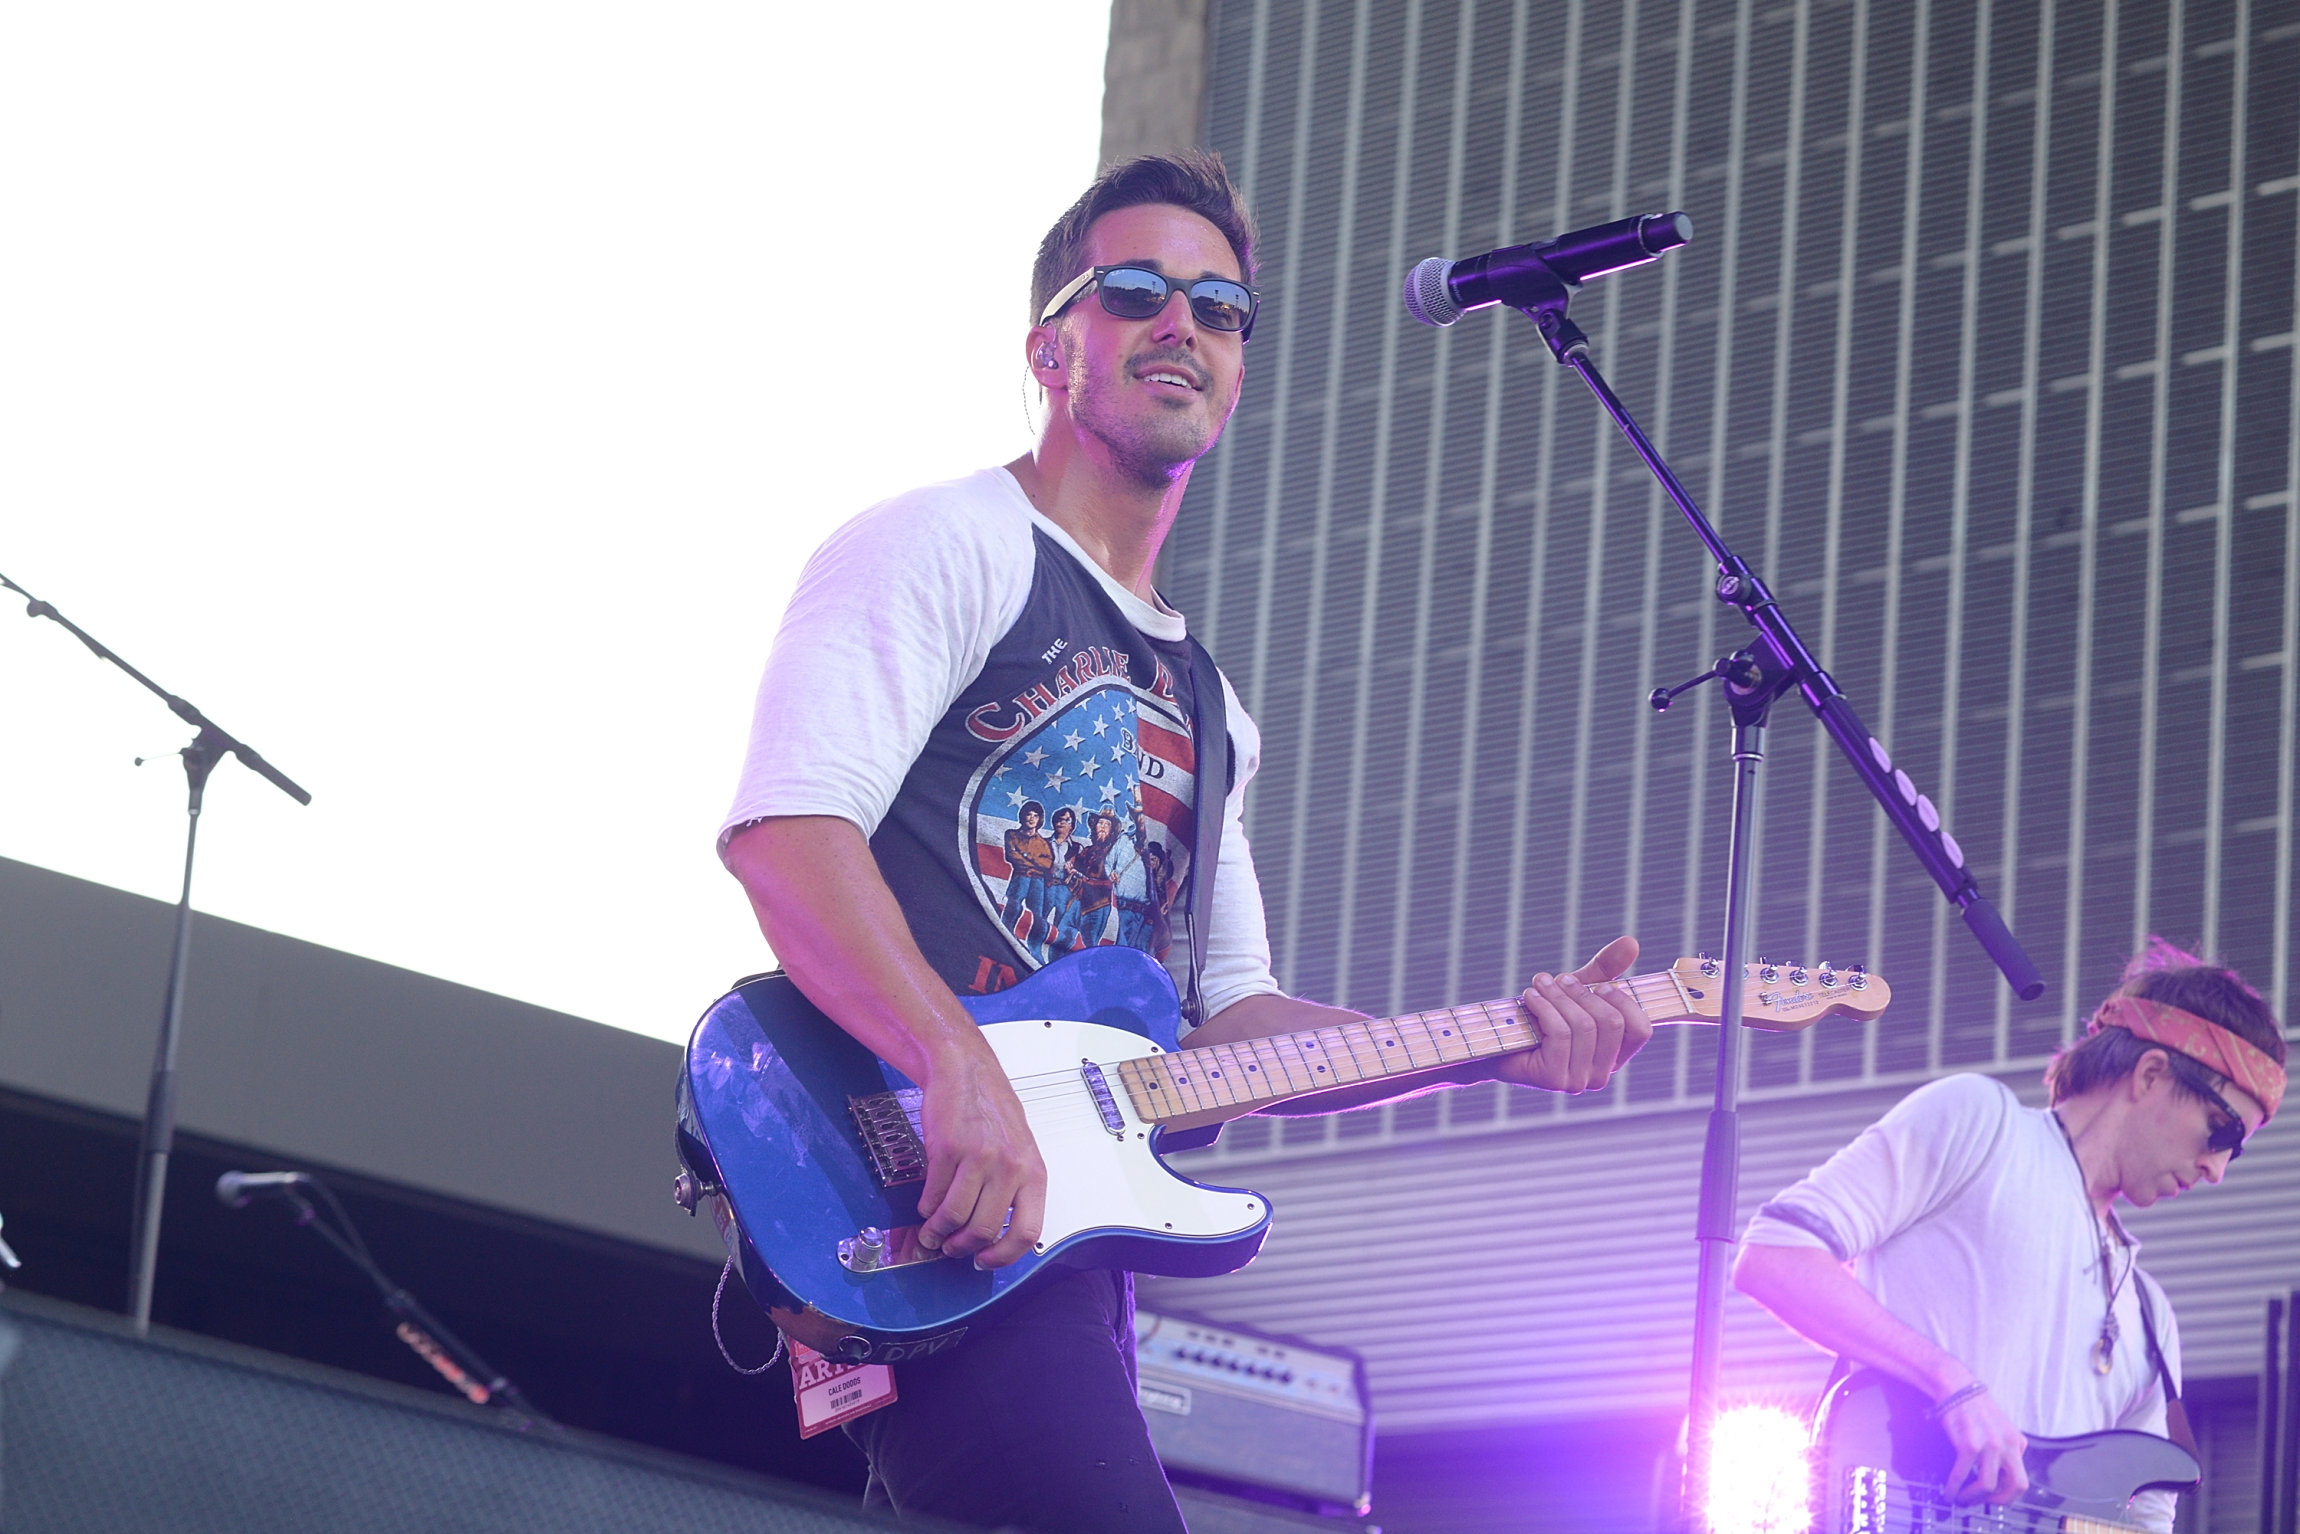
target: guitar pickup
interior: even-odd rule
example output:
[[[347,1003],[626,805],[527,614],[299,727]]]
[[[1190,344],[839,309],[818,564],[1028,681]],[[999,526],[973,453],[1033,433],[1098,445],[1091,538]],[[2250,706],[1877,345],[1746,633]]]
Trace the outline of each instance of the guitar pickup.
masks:
[[[837,1252],[841,1265],[854,1274],[866,1274],[939,1260],[945,1254],[920,1245],[921,1225],[885,1228],[866,1226],[856,1236],[838,1241]]]

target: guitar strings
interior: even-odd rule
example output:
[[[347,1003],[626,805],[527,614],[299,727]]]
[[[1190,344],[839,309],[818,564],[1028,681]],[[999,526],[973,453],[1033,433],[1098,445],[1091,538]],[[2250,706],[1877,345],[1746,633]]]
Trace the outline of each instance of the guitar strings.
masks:
[[[1205,1050],[1224,1048],[1247,1053],[1246,1069],[1252,1073],[1265,1057],[1273,1059],[1280,1072],[1290,1073],[1283,1042],[1310,1035],[1335,1033],[1351,1027],[1371,1032],[1376,1022],[1421,1024],[1426,1031],[1433,1022],[1445,1021],[1460,1030],[1463,1044],[1471,1049],[1470,1059],[1482,1053],[1516,1052],[1494,1049],[1503,1042],[1502,1028],[1524,1026],[1526,1019],[1514,999],[1384,1019],[1336,1025],[1299,1034],[1270,1036],[1262,1040],[1242,1040],[1226,1046],[1199,1046]],[[1065,1070],[1013,1078],[1018,1095],[1030,1094],[1025,1100],[1042,1100],[1045,1095],[1063,1095],[1078,1088],[1075,1071]],[[1411,1072],[1394,1072],[1380,1067],[1378,1056],[1360,1058],[1358,1042],[1341,1037],[1342,1051],[1353,1064],[1375,1067],[1360,1073],[1358,1081],[1433,1069],[1453,1062],[1442,1058],[1443,1046],[1429,1042],[1442,1053],[1438,1061],[1414,1065]],[[1638,976],[1624,982],[1650,1011],[1651,998],[1674,995],[1675,985],[1665,976]],[[1289,1080],[1279,1094],[1253,1093],[1255,1099],[1270,1095],[1292,1096],[1297,1093],[1325,1089],[1316,1085],[1296,1087]],[[1518,1011],[1518,1018],[1506,1023],[1494,1017],[1490,1009],[1506,1005]],[[1296,1044],[1293,1063],[1306,1065]],[[1257,1042],[1269,1045],[1267,1056],[1253,1047]],[[1267,1079],[1275,1084],[1279,1077],[1272,1073]],[[1187,1047],[1178,1053],[1185,1055],[1193,1052]]]
[[[1432,1024],[1450,1024],[1472,1059],[1522,1051],[1528,1047],[1505,1039],[1504,1029],[1522,1029],[1532,1021],[1518,998],[1513,997],[1380,1019],[1365,1019],[1222,1045],[1189,1046],[1163,1055],[1177,1080],[1174,1086],[1157,1085],[1152,1090],[1179,1100],[1213,1098],[1216,1092],[1207,1076],[1191,1084],[1171,1069],[1174,1062],[1196,1053],[1228,1048],[1230,1069],[1261,1076],[1240,1095],[1233,1086],[1229,1102],[1213,1101],[1194,1111],[1278,1100],[1389,1077],[1413,1075],[1451,1063],[1434,1037],[1427,1040],[1442,1058],[1400,1071],[1388,1070],[1379,1053],[1363,1054],[1379,1024],[1400,1032],[1419,1024],[1427,1037]],[[1053,1128],[1100,1121],[1101,1114],[1077,1069],[1068,1068],[1011,1078],[1019,1102],[1039,1107],[1039,1122]],[[1628,990],[1657,1023],[1692,1020],[1683,1013],[1682,985],[1672,970],[1624,977],[1615,983]],[[1292,1075],[1315,1065],[1304,1056],[1303,1039],[1358,1068],[1356,1078],[1322,1085],[1295,1086]],[[1061,1104],[1076,1104],[1078,1112],[1054,1116],[1047,1110]],[[1083,1062],[1115,1075],[1123,1063]],[[1350,1029],[1370,1037],[1352,1038]]]
[[[1293,1034],[1268,1036],[1259,1040],[1241,1040],[1228,1045],[1187,1046],[1166,1056],[1223,1048],[1252,1050],[1254,1043],[1270,1043],[1274,1050],[1278,1040],[1335,1032],[1350,1027],[1371,1030],[1379,1021],[1399,1025],[1444,1020],[1462,1029],[1467,1044],[1482,1027],[1484,1044],[1500,1043],[1502,1027],[1522,1026],[1526,1018],[1515,997],[1384,1019],[1366,1019]],[[1630,976],[1617,983],[1627,986],[1649,1012],[1654,1001],[1675,1001],[1678,987],[1667,973]],[[1067,1091],[1077,1081],[1077,1069],[1065,1069],[1011,1078],[1019,1096],[1023,1088],[1047,1086]],[[1486,1009],[1504,1005],[1518,1011],[1519,1017],[1509,1024],[1493,1017]],[[1456,1062],[1441,1059],[1433,1065],[1414,1067],[1418,1071]],[[1407,1074],[1381,1070],[1380,1075]],[[1116,1066],[1105,1064],[1103,1070],[1114,1070]]]
[[[1328,1088],[1316,1085],[1294,1085],[1290,1066],[1304,1064],[1298,1039],[1354,1028],[1371,1032],[1377,1023],[1418,1024],[1426,1030],[1435,1022],[1448,1022],[1459,1028],[1463,1044],[1471,1049],[1470,1057],[1516,1051],[1496,1047],[1504,1044],[1502,1029],[1524,1026],[1528,1019],[1516,997],[1384,1019],[1370,1019],[1257,1040],[1243,1040],[1224,1046],[1197,1046],[1204,1050],[1229,1048],[1234,1069],[1241,1049],[1246,1052],[1246,1070],[1277,1086],[1282,1075],[1286,1082],[1275,1092],[1263,1092],[1255,1082],[1248,1095],[1208,1106],[1235,1106],[1245,1102],[1276,1100]],[[1083,1089],[1075,1071],[1067,1069],[1012,1078],[1019,1100],[1042,1103],[1068,1098]],[[1649,1013],[1658,1002],[1674,1011],[1681,999],[1679,983],[1670,971],[1624,977],[1620,982]],[[1362,1067],[1355,1082],[1334,1082],[1336,1086],[1419,1072],[1454,1062],[1441,1058],[1433,1063],[1418,1063],[1402,1073],[1381,1068],[1379,1056],[1361,1056],[1362,1043],[1343,1034],[1336,1041],[1351,1063]],[[1202,1083],[1199,1091],[1186,1094],[1159,1087],[1177,1097],[1210,1095],[1210,1086]],[[1265,1058],[1274,1061],[1277,1072],[1260,1073],[1255,1069]],[[1494,1009],[1507,1007],[1516,1015],[1506,1022],[1494,1015]],[[1685,1020],[1680,1013],[1655,1019],[1660,1022]],[[1257,1044],[1267,1044],[1267,1054],[1253,1047]],[[1290,1064],[1285,1051],[1290,1046],[1294,1055]],[[1193,1053],[1187,1045],[1178,1055]]]

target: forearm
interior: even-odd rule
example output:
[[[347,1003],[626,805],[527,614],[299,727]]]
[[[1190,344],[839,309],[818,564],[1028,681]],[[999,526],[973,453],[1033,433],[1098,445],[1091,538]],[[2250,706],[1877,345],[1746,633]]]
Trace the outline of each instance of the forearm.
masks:
[[[839,817],[811,816],[768,819],[739,832],[728,844],[725,861],[749,898],[762,931],[789,976],[813,1003],[865,1046],[923,1085],[952,1056],[988,1055],[979,1029],[924,958],[859,828]]]
[[[1974,1379],[1964,1363],[1907,1325],[1878,1302],[1829,1252],[1815,1248],[1749,1244],[1742,1248],[1733,1271],[1734,1284],[1791,1328],[1820,1347],[1890,1374],[1940,1400]]]
[[[790,817],[761,821],[730,841],[726,860],[751,899],[763,931],[799,988],[845,1031],[925,1088],[920,1124],[928,1168],[918,1206],[923,1247],[995,1267],[1013,1262],[1037,1242],[1043,1226],[1046,1173],[1025,1113],[990,1045],[950,989],[928,965],[859,828],[836,817]]]

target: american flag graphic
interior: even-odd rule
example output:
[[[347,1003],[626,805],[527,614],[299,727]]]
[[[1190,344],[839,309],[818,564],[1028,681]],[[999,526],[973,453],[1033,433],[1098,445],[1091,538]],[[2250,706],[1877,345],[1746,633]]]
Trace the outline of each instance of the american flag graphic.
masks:
[[[966,815],[978,898],[1023,960],[1034,966],[1085,946],[1124,944],[1162,955],[1170,937],[1167,912],[1187,873],[1194,832],[1195,756],[1186,725],[1163,700],[1116,678],[1074,694],[987,760],[969,788]]]

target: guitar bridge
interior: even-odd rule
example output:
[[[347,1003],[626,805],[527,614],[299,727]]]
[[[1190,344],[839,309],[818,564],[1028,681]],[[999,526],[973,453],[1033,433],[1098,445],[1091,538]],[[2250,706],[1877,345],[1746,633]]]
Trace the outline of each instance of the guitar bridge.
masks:
[[[848,1099],[849,1110],[880,1185],[887,1188],[924,1181],[927,1170],[921,1124],[923,1093],[919,1088],[904,1089]]]
[[[1886,1471],[1877,1467],[1855,1466],[1847,1474],[1844,1534],[1885,1534],[1888,1514],[1888,1477]]]

